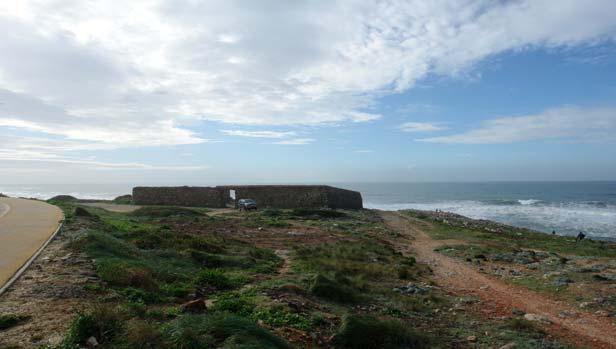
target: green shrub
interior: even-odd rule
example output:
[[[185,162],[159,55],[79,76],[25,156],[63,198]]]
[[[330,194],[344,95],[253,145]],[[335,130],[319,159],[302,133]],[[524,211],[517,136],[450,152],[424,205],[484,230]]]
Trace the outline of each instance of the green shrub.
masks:
[[[160,248],[164,246],[166,242],[161,235],[156,233],[150,232],[143,232],[134,242],[138,248],[147,250],[152,249]]]
[[[126,346],[132,349],[155,349],[172,348],[165,339],[158,327],[153,322],[137,321],[133,321],[129,323],[125,338]]]
[[[125,205],[134,203],[133,202],[133,200],[132,195],[128,194],[129,195],[124,195],[116,197],[112,202],[116,204],[125,204]]]
[[[128,243],[109,234],[96,231],[91,231],[83,237],[74,241],[70,246],[76,249],[84,250],[92,257],[96,258],[103,257],[120,257],[130,259],[136,258],[140,256],[140,251],[135,247]]]
[[[227,275],[224,270],[218,269],[202,269],[197,275],[195,279],[196,284],[200,286],[209,286],[219,290],[222,290],[234,288],[236,285]]]
[[[235,268],[233,267],[242,268],[246,268],[254,266],[255,261],[247,257],[243,256],[230,256],[214,254],[206,252],[191,250],[190,253],[191,258],[200,264],[201,266],[209,268],[219,268],[224,267]]]
[[[402,262],[403,265],[410,266],[414,266],[416,264],[416,260],[415,258],[411,256],[412,257],[406,257]]]
[[[311,326],[311,320],[307,318],[302,314],[292,313],[279,308],[267,308],[263,309],[258,309],[253,313],[252,318],[256,320],[260,320],[269,325],[277,328],[280,327],[291,327],[303,330],[308,330]]]
[[[256,305],[251,297],[247,297],[236,293],[231,293],[222,295],[217,298],[213,305],[212,310],[217,311],[224,311],[229,312],[242,317],[247,317],[252,315],[256,307]]]
[[[373,317],[365,316],[347,315],[343,320],[342,324],[333,341],[336,348],[374,349],[412,348],[416,349],[431,348],[431,341],[427,336],[418,333],[411,329],[410,326],[398,321],[392,320],[383,321]]]
[[[161,218],[175,216],[202,216],[202,213],[192,209],[179,207],[152,206],[151,206],[146,207],[142,207],[132,212],[131,215],[139,217],[154,217]]]
[[[525,319],[517,318],[512,318],[506,322],[506,326],[511,329],[517,332],[527,332],[531,333],[536,332],[542,332],[536,325],[536,324],[532,322]]]
[[[313,294],[321,298],[341,303],[354,303],[358,301],[359,297],[357,293],[354,289],[335,280],[330,279],[319,273],[315,278],[309,290]]]
[[[13,314],[0,314],[0,330],[2,330],[10,328],[15,326],[22,322],[26,321],[30,318],[29,316]]]
[[[99,275],[102,279],[112,285],[138,288],[151,291],[159,289],[157,283],[149,269],[121,260],[108,260],[106,259],[99,262],[96,268]]]
[[[118,289],[118,293],[124,296],[128,301],[133,302],[141,303],[150,304],[160,303],[164,301],[164,297],[158,292],[149,292],[145,290],[131,287],[124,288]]]
[[[301,208],[299,209],[295,209],[291,211],[291,215],[299,217],[310,218],[317,218],[315,219],[324,218],[340,218],[347,217],[346,213],[338,211],[321,209],[309,209]]]
[[[222,253],[226,250],[220,243],[201,237],[191,236],[188,245],[191,248],[196,250],[201,251],[212,253]]]
[[[74,210],[73,215],[77,217],[82,217],[94,219],[98,219],[98,216],[97,216],[93,214],[83,207],[79,206],[76,206]]]
[[[409,272],[408,268],[404,267],[400,267],[399,269],[398,267],[398,278],[402,280],[407,280],[411,276]]]
[[[214,314],[185,315],[178,318],[170,323],[166,328],[165,332],[171,343],[174,348],[183,349],[220,348],[289,348],[291,347],[282,339],[265,330],[249,320],[233,315],[226,313],[216,313]]]
[[[282,210],[276,209],[265,209],[260,212],[262,216],[269,217],[279,217],[284,216],[284,212]]]
[[[111,342],[117,336],[123,333],[124,329],[124,324],[125,318],[117,309],[107,306],[96,306],[90,313],[80,314],[75,318],[70,327],[68,335],[65,340],[65,344],[85,344],[88,338],[92,336],[96,338],[98,342],[102,344]]]

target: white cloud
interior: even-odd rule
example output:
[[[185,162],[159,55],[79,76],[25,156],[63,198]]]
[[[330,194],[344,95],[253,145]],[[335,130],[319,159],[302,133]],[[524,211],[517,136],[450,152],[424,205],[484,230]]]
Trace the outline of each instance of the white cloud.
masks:
[[[206,1],[123,1],[26,0],[5,3],[0,9],[0,52],[11,52],[0,56],[0,119],[4,128],[17,128],[86,143],[93,142],[117,147],[192,144],[206,141],[190,129],[197,123],[206,120],[248,125],[308,125],[371,121],[382,117],[371,108],[379,97],[408,89],[429,74],[458,74],[484,58],[507,51],[539,47],[570,47],[614,39],[616,32],[613,19],[616,3],[612,0],[585,2],[574,0],[517,1],[459,0],[417,0],[318,2],[273,1],[269,2]]]
[[[294,138],[292,139],[284,140],[272,143],[272,144],[285,145],[305,145],[310,144],[314,142],[314,139],[310,138]]]
[[[502,117],[486,121],[478,128],[462,133],[444,136],[420,139],[418,141],[437,143],[477,144],[494,144],[549,140],[590,142],[599,141],[616,141],[616,108],[587,108],[571,106],[561,107],[562,108],[551,109],[539,114],[511,117]]]
[[[399,129],[405,132],[433,132],[437,131],[446,130],[447,128],[441,125],[433,123],[419,122],[407,122],[400,125]]]
[[[234,130],[221,130],[221,132],[227,135],[234,136],[246,137],[257,138],[284,138],[293,136],[297,133],[288,131],[287,132],[273,131],[256,131]]]

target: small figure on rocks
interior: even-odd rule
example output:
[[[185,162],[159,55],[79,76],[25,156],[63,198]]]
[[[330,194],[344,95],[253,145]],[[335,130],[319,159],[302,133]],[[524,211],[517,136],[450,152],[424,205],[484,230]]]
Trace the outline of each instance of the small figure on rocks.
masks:
[[[586,236],[583,232],[579,232],[579,233],[576,238],[576,243],[577,243],[583,240]]]

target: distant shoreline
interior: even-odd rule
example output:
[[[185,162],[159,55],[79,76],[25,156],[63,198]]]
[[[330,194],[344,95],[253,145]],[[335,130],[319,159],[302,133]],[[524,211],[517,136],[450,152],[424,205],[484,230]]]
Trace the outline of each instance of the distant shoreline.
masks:
[[[483,230],[494,233],[502,233],[507,232],[518,233],[535,233],[547,235],[551,235],[548,233],[523,227],[507,224],[485,219],[475,219],[451,212],[441,211],[438,212],[434,211],[410,209],[397,210],[403,212],[414,212],[425,217],[451,226],[479,230]],[[587,236],[587,239],[610,242],[616,243],[616,238],[591,236]],[[573,237],[572,235],[560,234],[556,232],[557,236]]]

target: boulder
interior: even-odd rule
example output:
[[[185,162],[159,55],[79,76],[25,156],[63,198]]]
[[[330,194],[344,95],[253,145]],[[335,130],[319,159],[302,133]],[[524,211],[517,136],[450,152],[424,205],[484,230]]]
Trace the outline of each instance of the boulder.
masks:
[[[524,315],[524,319],[528,321],[539,322],[546,323],[550,323],[551,321],[546,317],[542,315],[528,313]]]
[[[92,336],[87,339],[86,344],[87,347],[95,347],[99,345],[99,344],[96,338]]]

